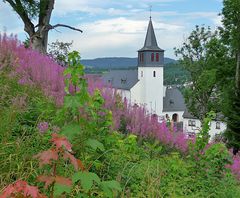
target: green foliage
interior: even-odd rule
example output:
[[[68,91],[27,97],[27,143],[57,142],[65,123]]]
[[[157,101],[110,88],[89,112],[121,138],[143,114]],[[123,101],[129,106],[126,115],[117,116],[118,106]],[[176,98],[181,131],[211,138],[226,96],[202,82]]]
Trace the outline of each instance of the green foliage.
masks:
[[[71,96],[73,100],[68,101],[59,109],[46,98],[42,94],[36,87],[18,85],[17,80],[9,79],[7,75],[0,74],[0,81],[1,85],[0,92],[0,151],[0,161],[1,165],[0,176],[0,189],[20,178],[25,180],[32,185],[36,185],[49,196],[52,189],[54,197],[174,197],[239,197],[240,189],[236,181],[225,167],[231,160],[226,147],[222,144],[207,145],[209,125],[210,120],[215,116],[212,112],[204,121],[203,128],[197,141],[199,155],[184,156],[152,139],[145,139],[132,134],[125,135],[117,132],[111,132],[110,127],[112,122],[111,113],[103,108],[104,101],[97,89],[93,95],[87,95],[87,101],[79,99],[82,90],[86,90],[87,84],[84,80],[82,70],[76,52],[71,58],[72,64],[66,75],[69,86],[75,83],[76,89],[71,90],[67,87],[67,97]],[[49,165],[45,165],[44,169],[38,167],[36,160],[32,159],[33,155],[50,147],[49,140],[51,136],[51,132],[55,125],[61,128],[59,142],[65,143],[59,148],[61,152],[57,155],[59,160],[50,159],[51,150],[41,154],[53,165],[57,161],[56,170],[61,177],[52,177],[54,168]],[[42,181],[55,181],[54,188],[45,190],[43,184],[36,183],[35,177],[41,173],[50,177],[40,177]],[[41,135],[36,125],[43,121],[49,122],[49,130]],[[62,159],[62,152],[67,150],[72,155],[74,150],[74,156],[80,158],[81,162],[71,157]],[[73,146],[71,150],[65,140],[61,134],[65,134],[70,139]],[[24,96],[24,102],[21,107],[18,98]],[[73,179],[72,186],[66,186],[71,182],[63,178]],[[74,167],[78,165],[82,171],[75,171]],[[73,67],[77,66],[80,70]],[[77,100],[73,99],[76,95]],[[73,71],[73,80],[71,77]]]
[[[240,15],[240,6],[239,8],[240,0],[224,0],[223,2],[222,17],[223,27],[221,27],[221,34],[223,42],[229,47],[229,53],[232,58],[233,56],[233,61],[230,66],[236,70],[232,74],[232,80],[235,73],[234,83],[236,85],[230,84],[225,88],[227,95],[228,103],[225,103],[226,107],[224,113],[228,118],[227,125],[228,123],[228,128],[225,136],[227,137],[229,147],[235,147],[236,150],[240,148],[239,122],[240,116],[239,110],[240,84],[240,25],[239,21]]]
[[[240,148],[240,132],[239,134],[240,128],[239,122],[240,118],[240,92],[238,89],[237,91],[237,96],[233,91],[229,91],[227,96],[228,96],[227,104],[226,107],[227,107],[224,111],[225,115],[228,117],[227,124],[227,129],[224,134],[227,140],[227,143],[228,147]]]
[[[190,73],[179,64],[181,63],[167,63],[169,64],[165,64],[164,69],[164,84],[167,85],[183,85],[185,83],[190,81],[189,74]]]
[[[43,120],[49,122],[54,118],[56,106],[42,94],[40,90],[26,85],[19,85],[17,79],[9,78],[9,73],[2,70],[0,73],[0,127],[0,150],[1,148],[0,157],[1,168],[0,175],[0,188],[15,181],[20,178],[28,181],[32,184],[34,184],[34,178],[39,171],[37,164],[32,158],[34,154],[45,148],[49,145],[48,139],[44,139],[37,128],[38,123]]]
[[[217,32],[212,32],[210,28],[196,26],[196,29],[192,31],[186,42],[185,41],[180,49],[175,49],[176,56],[180,56],[180,64],[189,72],[191,85],[190,87],[186,89],[184,96],[189,110],[193,115],[201,120],[206,116],[207,112],[213,110],[219,112],[218,88],[217,84],[221,81],[219,77],[223,75],[221,68],[227,68],[229,58],[228,57],[228,48],[222,44],[218,37],[219,33]]]
[[[240,2],[239,0],[224,0],[223,3],[222,16],[223,16],[222,20],[223,24],[224,27],[221,29],[223,38],[226,44],[231,45],[233,51],[239,51],[240,41],[240,26],[239,22],[240,8],[239,6]]]
[[[200,152],[205,148],[209,141],[210,136],[209,134],[211,121],[216,118],[216,114],[212,111],[211,112],[210,111],[204,119],[203,118],[202,128],[197,135],[195,146],[195,150],[193,151],[197,152]]]
[[[100,184],[101,188],[105,194],[106,197],[114,197],[116,194],[115,195],[114,190],[118,192],[122,192],[120,191],[122,190],[120,185],[117,181],[111,180],[113,181],[104,181]]]
[[[101,182],[99,177],[94,173],[88,172],[78,172],[74,174],[72,178],[73,182],[75,183],[79,181],[81,182],[81,185],[84,191],[88,191],[87,192],[92,188],[93,182],[97,182],[95,183],[100,184],[100,182]]]
[[[67,65],[67,62],[66,57],[68,57],[68,54],[71,47],[72,47],[73,41],[68,43],[69,42],[63,43],[65,42],[61,42],[57,40],[56,41],[51,43],[52,44],[49,44],[48,54],[52,57],[53,57],[55,61],[57,61],[58,64],[65,66]]]

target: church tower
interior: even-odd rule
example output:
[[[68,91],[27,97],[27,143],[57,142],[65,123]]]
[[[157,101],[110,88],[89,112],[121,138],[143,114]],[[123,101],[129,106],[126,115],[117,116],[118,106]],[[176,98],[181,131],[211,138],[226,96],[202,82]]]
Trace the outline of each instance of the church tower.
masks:
[[[144,45],[138,52],[138,77],[140,84],[140,99],[141,103],[145,105],[149,112],[153,114],[162,115],[163,107],[163,97],[164,93],[163,82],[163,78],[164,56],[164,50],[158,47],[158,46],[153,27],[151,17],[150,18]]]

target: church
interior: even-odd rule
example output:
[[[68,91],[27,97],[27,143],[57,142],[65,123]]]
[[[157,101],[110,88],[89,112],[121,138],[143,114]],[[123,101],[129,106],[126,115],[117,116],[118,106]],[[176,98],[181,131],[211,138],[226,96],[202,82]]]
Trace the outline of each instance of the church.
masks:
[[[149,114],[154,114],[158,116],[159,120],[169,119],[177,123],[182,123],[182,130],[188,134],[195,133],[200,129],[201,125],[200,121],[192,116],[187,110],[182,93],[176,88],[170,86],[166,86],[163,84],[164,80],[164,50],[159,47],[156,38],[151,17],[150,18],[143,48],[138,50],[138,61],[137,70],[113,70],[102,76],[104,83],[110,85],[114,88],[116,88],[118,92],[122,97],[127,99],[132,104],[143,105]],[[212,121],[213,128],[211,132],[210,130],[211,137],[226,129],[226,125],[218,120]]]

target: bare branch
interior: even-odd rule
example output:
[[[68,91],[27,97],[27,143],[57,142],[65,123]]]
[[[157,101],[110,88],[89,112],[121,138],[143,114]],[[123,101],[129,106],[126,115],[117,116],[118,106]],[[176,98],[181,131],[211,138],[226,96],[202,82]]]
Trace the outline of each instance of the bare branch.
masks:
[[[20,17],[24,23],[25,27],[24,30],[30,35],[31,35],[35,32],[33,23],[32,23],[27,14],[26,10],[24,9],[20,0],[16,0],[14,4],[14,1],[10,0],[6,0],[14,10]]]
[[[78,31],[82,33],[83,31],[79,29],[68,25],[62,24],[57,24],[52,26],[50,25],[49,29],[54,29],[58,27],[65,27],[73,30]]]

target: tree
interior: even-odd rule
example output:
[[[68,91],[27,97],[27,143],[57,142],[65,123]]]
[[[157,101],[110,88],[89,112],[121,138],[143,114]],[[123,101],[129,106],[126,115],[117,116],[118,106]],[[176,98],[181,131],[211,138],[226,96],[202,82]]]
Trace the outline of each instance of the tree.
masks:
[[[51,25],[50,22],[51,17],[54,6],[55,1],[53,0],[3,0],[4,2],[8,2],[9,4],[13,9],[19,16],[23,22],[24,24],[24,29],[27,33],[29,35],[30,41],[31,44],[33,49],[37,50],[42,53],[47,53],[48,35],[49,31],[58,27],[64,27],[81,32],[82,32],[82,30],[63,24],[59,24]],[[33,21],[36,20],[37,18],[37,23],[38,24],[34,25]]]
[[[57,39],[55,42],[50,43],[52,44],[49,44],[50,49],[49,47],[48,53],[59,65],[66,66],[67,64],[67,59],[69,52],[70,48],[72,47],[73,41],[71,42],[66,42],[66,43],[58,41]]]
[[[222,75],[221,68],[225,68],[226,64],[227,64],[226,60],[228,59],[228,51],[227,47],[223,45],[218,37],[218,31],[212,32],[210,28],[196,26],[186,41],[180,49],[175,48],[175,52],[176,56],[180,56],[180,64],[188,71],[190,76],[190,80],[192,84],[189,88],[186,88],[184,95],[186,103],[188,109],[194,116],[202,121],[210,110],[219,111],[218,106],[218,88],[218,82],[219,84],[218,76]]]
[[[240,119],[240,0],[224,0],[223,3],[224,6],[222,10],[222,19],[223,27],[221,28],[222,38],[224,43],[230,46],[230,51],[233,56],[235,61],[232,65],[234,67],[235,64],[235,76],[234,80],[235,82],[232,87],[232,88],[228,90],[228,94],[227,96],[228,100],[228,104],[226,109],[225,114],[228,118],[228,123],[227,121],[228,128],[225,134],[228,141],[228,145],[234,148],[234,154],[239,150],[240,146],[240,123],[239,125]]]

